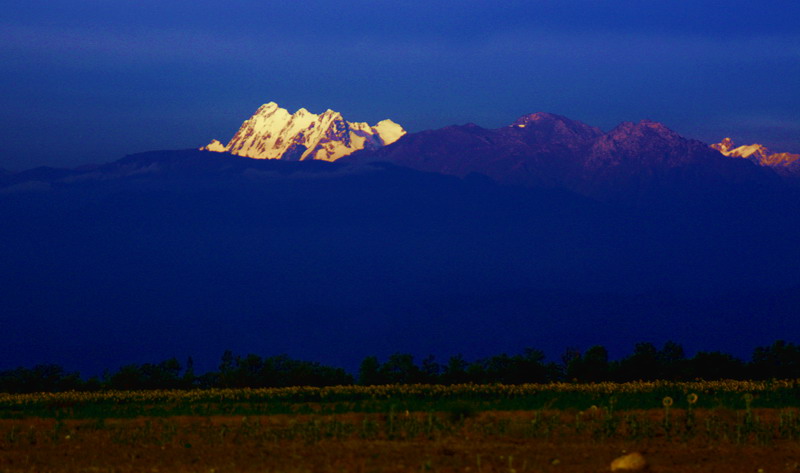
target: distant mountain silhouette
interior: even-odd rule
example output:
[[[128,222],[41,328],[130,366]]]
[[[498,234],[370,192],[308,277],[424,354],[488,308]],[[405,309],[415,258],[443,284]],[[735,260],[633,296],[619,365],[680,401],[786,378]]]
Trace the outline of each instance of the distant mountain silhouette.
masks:
[[[386,161],[420,170],[462,176],[472,173],[482,173],[501,183],[523,185],[531,187],[562,187],[582,194],[605,199],[635,199],[652,194],[696,191],[722,185],[766,185],[777,182],[774,175],[747,162],[728,159],[701,142],[683,138],[660,123],[644,120],[638,123],[623,123],[608,133],[558,115],[543,113],[522,116],[509,126],[491,130],[471,124],[408,134],[393,144],[380,149],[360,151],[341,159],[346,162],[365,162]]]
[[[556,115],[546,114],[533,114],[519,119],[511,126],[493,130],[470,124],[408,134],[392,144],[379,150],[358,152],[342,159],[346,162],[386,161],[424,171],[463,176],[473,173],[483,174],[503,183],[548,187],[558,187],[579,171],[580,156],[589,150],[593,141],[603,134],[600,130]]]
[[[271,179],[283,179],[298,174],[307,178],[313,176],[322,177],[348,171],[346,165],[313,160],[300,164],[291,161],[250,159],[230,154],[189,149],[172,151],[154,151],[135,154],[110,163],[71,169],[62,169],[43,167],[2,176],[0,191],[8,192],[53,188],[79,188],[87,186],[117,188],[125,187],[146,189],[155,188],[172,189],[175,184],[180,187],[205,185],[215,187],[267,182]],[[358,172],[366,172],[378,166],[361,167]]]
[[[644,120],[638,123],[625,122],[597,139],[583,165],[583,173],[579,180],[570,187],[588,195],[613,196],[628,198],[632,192],[640,195],[660,192],[665,194],[706,192],[717,187],[745,184],[762,186],[778,183],[778,179],[771,173],[745,162],[727,159],[701,142],[684,138],[660,123]]]

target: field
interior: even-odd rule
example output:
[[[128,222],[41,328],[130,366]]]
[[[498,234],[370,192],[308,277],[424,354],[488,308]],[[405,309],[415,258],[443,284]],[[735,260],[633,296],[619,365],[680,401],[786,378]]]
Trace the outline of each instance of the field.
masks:
[[[370,472],[374,471],[499,472],[608,472],[611,461],[626,452],[643,452],[653,472],[780,472],[800,470],[800,387],[796,381],[756,382],[559,384],[533,385],[392,386],[174,391],[155,391],[0,395],[0,472]]]

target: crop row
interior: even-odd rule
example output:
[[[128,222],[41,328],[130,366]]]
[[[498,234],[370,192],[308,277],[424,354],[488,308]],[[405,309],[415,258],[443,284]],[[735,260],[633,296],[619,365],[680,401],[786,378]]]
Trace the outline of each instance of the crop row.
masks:
[[[720,407],[739,409],[744,407],[745,394],[756,400],[757,407],[796,407],[800,394],[800,380],[773,380],[769,381],[750,381],[646,382],[581,384],[565,383],[511,385],[404,385],[215,389],[76,392],[17,394],[0,394],[0,417],[53,416],[62,415],[79,417],[189,414],[195,415],[295,413],[387,412],[390,408],[415,411],[443,410],[465,402],[473,410],[585,409],[591,406],[612,405],[617,409],[648,409],[660,406],[663,398],[675,399],[676,407],[686,406],[691,394],[699,407],[711,408]]]

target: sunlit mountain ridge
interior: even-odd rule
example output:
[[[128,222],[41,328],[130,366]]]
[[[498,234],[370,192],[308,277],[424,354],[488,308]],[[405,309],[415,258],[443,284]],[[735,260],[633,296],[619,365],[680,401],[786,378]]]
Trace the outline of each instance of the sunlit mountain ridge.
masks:
[[[360,149],[375,149],[394,142],[406,132],[402,127],[390,120],[383,120],[373,126],[363,122],[350,122],[345,120],[341,114],[330,109],[318,115],[301,108],[293,114],[280,107],[273,101],[260,107],[240,128],[225,146],[216,139],[201,149],[218,152],[228,152],[235,155],[259,159],[279,159],[296,161],[309,160],[333,161]]]
[[[768,167],[780,174],[795,174],[800,177],[800,154],[784,152],[773,153],[766,147],[757,143],[749,145],[735,146],[731,138],[725,138],[721,142],[710,145],[712,148],[717,150],[725,156],[737,158],[745,158],[759,165]]]

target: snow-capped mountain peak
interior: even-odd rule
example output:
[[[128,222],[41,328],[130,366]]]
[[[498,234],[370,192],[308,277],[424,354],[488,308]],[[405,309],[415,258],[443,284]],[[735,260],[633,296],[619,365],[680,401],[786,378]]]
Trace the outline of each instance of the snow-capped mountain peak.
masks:
[[[712,144],[710,147],[719,151],[723,154],[727,156],[729,152],[734,146],[732,139],[726,136],[720,143]]]
[[[227,152],[236,155],[260,159],[306,160],[311,159],[333,161],[361,149],[375,149],[392,143],[405,134],[405,130],[399,125],[390,120],[383,120],[373,127],[364,122],[348,122],[337,112],[329,109],[318,115],[302,108],[291,114],[274,102],[270,102],[258,108],[254,115],[244,122],[232,139],[225,145],[215,139],[201,150]]]
[[[732,157],[749,158],[752,156],[760,160],[766,158],[770,154],[768,149],[762,145],[756,143],[756,144],[747,145],[736,147],[731,139],[732,138],[725,138],[719,143],[711,145],[712,148],[716,149],[726,156]]]
[[[711,148],[715,149],[726,156],[736,158],[743,158],[751,161],[759,165],[769,167],[781,174],[793,173],[796,174],[800,173],[800,154],[784,153],[772,153],[764,146],[756,143],[754,144],[736,147],[730,138],[725,138],[720,143],[712,144]]]
[[[209,144],[201,148],[201,150],[219,152],[226,152],[225,145],[219,141],[215,139],[213,139]]]

